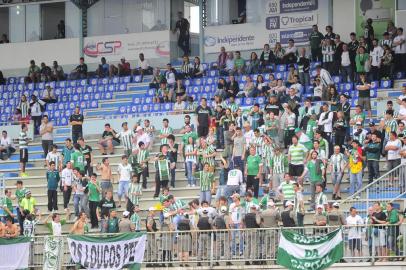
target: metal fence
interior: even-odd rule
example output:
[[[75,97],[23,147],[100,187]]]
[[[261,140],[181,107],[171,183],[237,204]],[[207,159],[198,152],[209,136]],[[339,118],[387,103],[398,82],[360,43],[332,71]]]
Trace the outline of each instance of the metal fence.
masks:
[[[358,209],[358,213],[363,216],[366,216],[368,208],[375,202],[384,202],[393,201],[406,195],[406,164],[402,164],[391,170],[382,175],[377,179],[370,183],[366,186],[356,191],[356,192],[345,199],[340,203],[340,209],[349,209],[352,205]],[[356,182],[355,177],[352,181]]]
[[[199,231],[178,231],[147,233],[147,240],[144,258],[144,263],[146,267],[196,266],[239,265],[250,264],[259,265],[264,264],[271,265],[276,263],[278,243],[281,229],[289,229],[309,236],[326,234],[338,228],[329,226],[305,226],[307,227],[281,228],[239,229]],[[391,261],[404,260],[406,252],[406,222],[398,226],[383,225],[379,226],[366,225],[352,226],[343,226],[342,230],[344,246],[344,256],[341,262],[368,262],[372,264],[376,261]],[[36,237],[32,243],[32,256],[30,256],[30,267],[42,268],[45,256],[49,256],[44,245],[46,237]],[[60,251],[60,259],[58,263],[62,268],[74,265],[70,257],[66,239],[66,236],[62,236],[62,247]]]

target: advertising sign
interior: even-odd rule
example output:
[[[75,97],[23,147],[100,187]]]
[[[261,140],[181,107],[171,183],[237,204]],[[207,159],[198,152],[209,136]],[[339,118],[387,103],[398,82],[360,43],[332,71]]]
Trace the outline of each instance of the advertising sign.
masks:
[[[87,37],[84,41],[84,52],[86,61],[91,63],[100,62],[100,58],[104,57],[109,61],[119,61],[123,56],[128,60],[137,60],[139,53],[143,53],[146,59],[152,59],[165,57],[169,57],[169,31],[159,31],[157,32],[148,32],[129,34],[103,36]]]
[[[249,50],[262,48],[264,44],[268,42],[266,35],[264,35],[263,31],[258,31],[264,28],[262,24],[237,24],[235,25],[229,25],[206,27],[205,30],[205,39],[204,41],[205,53],[214,53],[219,52],[221,47],[224,46],[227,51],[244,50]]]
[[[296,28],[300,28],[308,26],[312,26],[313,24],[317,24],[317,14],[315,13],[295,13],[291,14],[286,14],[278,16],[273,16],[266,18],[266,27],[268,30],[283,29]]]
[[[293,39],[295,42],[296,43],[306,43],[309,41],[309,37],[312,31],[312,29],[310,28],[308,29],[297,29],[284,31],[280,31],[280,42],[283,44],[287,44],[289,39]]]
[[[318,0],[267,0],[266,2],[265,11],[266,9],[266,14],[270,15],[287,13],[300,12],[304,12],[313,11],[318,9]]]

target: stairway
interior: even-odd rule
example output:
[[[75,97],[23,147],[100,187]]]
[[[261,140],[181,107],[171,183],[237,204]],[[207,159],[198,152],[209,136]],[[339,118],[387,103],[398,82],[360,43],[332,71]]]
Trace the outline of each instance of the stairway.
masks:
[[[406,192],[405,188],[406,180],[406,164],[402,164],[392,170],[387,172],[371,183],[362,188],[352,195],[344,199],[341,204],[340,208],[348,212],[350,207],[355,207],[358,211],[361,216],[367,216],[368,208],[376,202],[384,203],[396,201],[400,199],[406,199]]]

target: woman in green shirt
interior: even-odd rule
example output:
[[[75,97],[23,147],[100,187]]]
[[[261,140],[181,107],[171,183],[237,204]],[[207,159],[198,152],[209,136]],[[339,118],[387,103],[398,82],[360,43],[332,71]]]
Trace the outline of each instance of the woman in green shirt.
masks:
[[[88,188],[89,192],[88,194],[89,202],[89,206],[90,216],[92,228],[98,228],[98,220],[96,211],[99,204],[100,198],[101,189],[99,184],[97,181],[97,176],[96,174],[92,174],[90,181],[88,184]]]
[[[356,74],[368,72],[370,70],[366,71],[365,68],[365,64],[368,60],[369,62],[369,55],[370,54],[366,53],[365,47],[361,46],[360,46],[357,51],[356,58],[355,56],[356,70]]]

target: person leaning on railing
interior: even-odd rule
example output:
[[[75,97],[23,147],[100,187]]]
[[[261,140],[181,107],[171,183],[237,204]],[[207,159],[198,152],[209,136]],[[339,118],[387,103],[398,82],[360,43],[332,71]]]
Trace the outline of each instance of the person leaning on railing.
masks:
[[[398,244],[398,238],[400,234],[400,228],[399,226],[403,223],[403,219],[404,219],[403,215],[399,213],[397,209],[394,208],[393,203],[389,203],[386,205],[387,215],[387,222],[390,226],[387,227],[387,238],[388,256],[395,256],[397,257],[401,255],[400,250]],[[394,259],[397,260],[401,258],[399,258]]]

